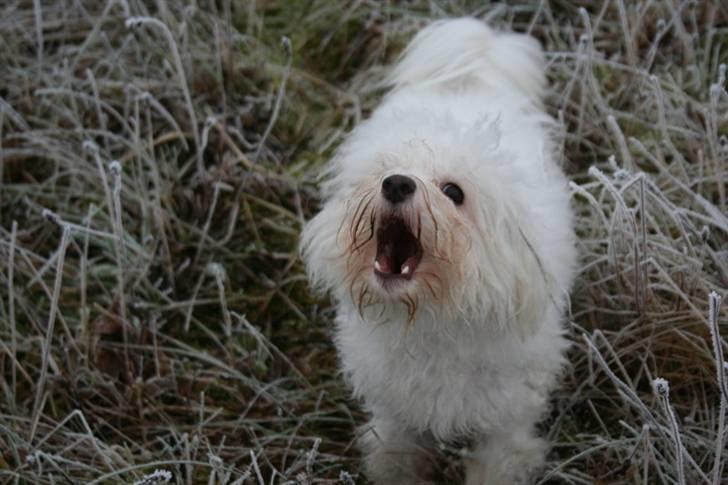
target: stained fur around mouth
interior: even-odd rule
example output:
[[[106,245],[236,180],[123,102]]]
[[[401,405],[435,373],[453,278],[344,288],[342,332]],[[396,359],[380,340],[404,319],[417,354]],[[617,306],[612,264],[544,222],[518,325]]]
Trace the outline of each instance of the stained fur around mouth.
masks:
[[[422,246],[418,238],[404,219],[397,215],[390,215],[383,218],[376,233],[376,245],[375,272],[380,278],[387,279],[397,278],[404,279],[411,279],[418,266],[423,254]]]

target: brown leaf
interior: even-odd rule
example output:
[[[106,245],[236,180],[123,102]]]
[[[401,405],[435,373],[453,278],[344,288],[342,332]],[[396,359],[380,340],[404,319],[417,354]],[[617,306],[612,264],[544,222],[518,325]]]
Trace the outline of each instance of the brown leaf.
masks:
[[[118,379],[123,376],[124,365],[123,360],[115,351],[104,348],[98,348],[96,353],[95,360],[96,366],[99,370],[113,378]]]
[[[119,311],[119,302],[115,299],[112,303],[107,313],[102,313],[97,316],[93,323],[93,331],[95,335],[106,336],[121,336],[123,332],[122,322],[120,318],[117,316]]]

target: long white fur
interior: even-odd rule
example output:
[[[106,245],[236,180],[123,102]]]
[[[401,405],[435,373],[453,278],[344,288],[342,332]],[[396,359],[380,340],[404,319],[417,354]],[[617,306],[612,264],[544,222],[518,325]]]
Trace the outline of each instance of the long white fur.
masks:
[[[435,22],[417,35],[391,73],[391,91],[370,118],[355,129],[330,163],[322,211],[305,226],[301,246],[312,283],[333,295],[337,307],[336,338],[343,373],[373,419],[362,441],[367,474],[376,484],[421,483],[429,461],[426,450],[436,440],[471,437],[475,446],[466,461],[467,484],[509,484],[526,477],[542,460],[546,445],[534,435],[534,426],[546,411],[549,392],[557,383],[566,347],[562,321],[576,258],[567,183],[554,158],[550,120],[540,107],[545,81],[542,51],[536,40],[520,34],[496,32],[473,18]],[[354,251],[351,240],[366,240],[367,230],[352,228],[355,211],[367,206],[372,222],[385,205],[378,194],[382,178],[398,172],[418,180],[416,195],[403,214],[422,223],[424,258],[410,285],[399,293],[379,285],[372,271],[375,240]],[[465,204],[458,208],[439,191],[442,183],[456,181],[465,192]],[[416,314],[399,301],[403,294],[416,302]],[[423,282],[430,274],[435,292]],[[430,253],[446,256],[428,259]]]

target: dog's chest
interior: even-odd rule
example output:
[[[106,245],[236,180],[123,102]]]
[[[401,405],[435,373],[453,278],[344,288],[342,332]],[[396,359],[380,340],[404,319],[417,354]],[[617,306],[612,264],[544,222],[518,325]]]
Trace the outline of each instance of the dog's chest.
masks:
[[[524,349],[514,346],[510,339],[495,339],[491,336],[470,331],[460,335],[444,332],[427,332],[404,334],[396,328],[373,328],[362,322],[340,322],[337,339],[344,372],[358,396],[363,397],[366,405],[378,415],[389,415],[420,431],[429,431],[442,438],[477,429],[484,431],[506,425],[524,414],[537,413],[542,408],[551,377],[535,367],[521,353]]]

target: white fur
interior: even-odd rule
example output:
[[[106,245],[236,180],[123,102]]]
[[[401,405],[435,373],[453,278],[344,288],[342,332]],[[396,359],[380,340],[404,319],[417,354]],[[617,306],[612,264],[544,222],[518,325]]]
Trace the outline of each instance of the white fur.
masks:
[[[475,446],[466,461],[467,484],[509,484],[526,477],[542,460],[546,445],[533,435],[535,423],[545,414],[549,392],[557,383],[566,343],[561,322],[575,268],[575,250],[566,179],[556,164],[550,134],[551,122],[541,108],[544,79],[542,53],[536,41],[523,35],[495,32],[474,18],[436,22],[419,33],[391,73],[392,90],[368,120],[355,129],[330,164],[322,211],[306,225],[302,238],[303,255],[313,284],[333,294],[337,306],[336,337],[343,373],[373,418],[362,440],[367,474],[378,484],[423,482],[433,441],[469,437]],[[390,210],[379,192],[383,177],[400,173],[418,180],[414,197],[397,213],[420,229],[424,256],[410,283],[389,289],[380,284],[373,271],[377,237],[368,239],[383,213]],[[458,207],[439,190],[445,182],[455,182],[464,189],[465,203]]]

